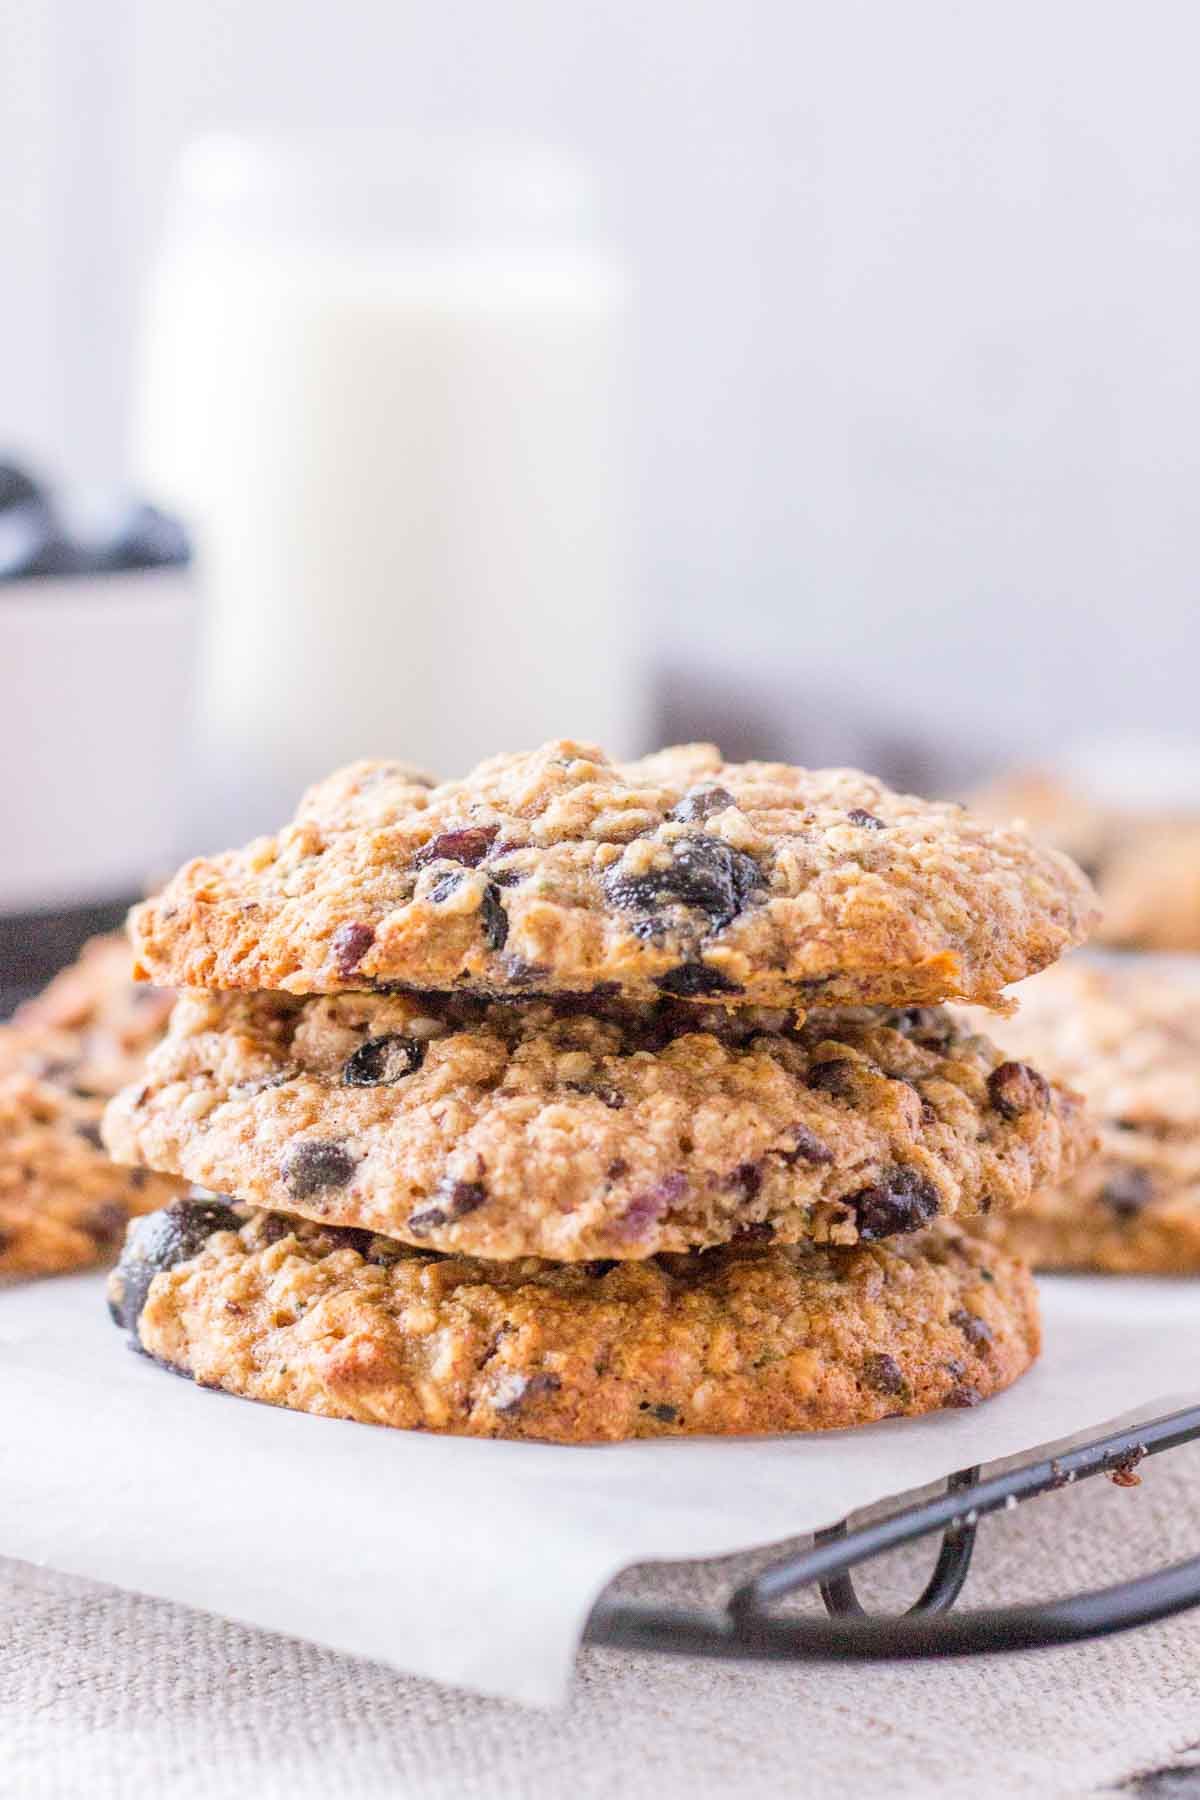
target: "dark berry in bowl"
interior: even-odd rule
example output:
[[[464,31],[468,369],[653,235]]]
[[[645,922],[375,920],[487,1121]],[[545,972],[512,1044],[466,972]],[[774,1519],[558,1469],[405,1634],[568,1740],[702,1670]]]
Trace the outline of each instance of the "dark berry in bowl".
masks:
[[[92,565],[97,571],[112,572],[188,565],[191,554],[190,543],[182,525],[172,517],[147,504],[132,504],[121,511],[111,522],[107,534],[92,547]]]
[[[41,502],[29,501],[0,509],[0,581],[17,581],[31,578],[73,575],[81,572],[85,565],[81,551],[66,534],[51,511]]]
[[[47,503],[45,494],[38,482],[24,469],[15,463],[0,460],[0,512],[13,507],[35,504],[45,507]]]

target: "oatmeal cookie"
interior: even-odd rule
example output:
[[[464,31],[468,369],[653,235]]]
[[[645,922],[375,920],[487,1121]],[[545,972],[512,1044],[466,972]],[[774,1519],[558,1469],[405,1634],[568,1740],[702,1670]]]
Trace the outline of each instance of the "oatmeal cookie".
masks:
[[[101,1146],[100,1121],[107,1099],[139,1072],[146,1053],[162,1034],[174,997],[131,981],[129,947],[121,936],[106,936],[89,942],[77,960],[0,1028],[0,1277],[63,1273],[113,1259],[129,1217],[161,1207],[182,1191],[183,1183],[164,1175],[117,1167]]]
[[[1036,1056],[1040,1066],[1082,1089],[1100,1126],[1101,1150],[1068,1181],[1037,1191],[1030,1205],[1008,1219],[987,1221],[983,1231],[1041,1266],[1139,1273],[1200,1274],[1200,961],[1134,957],[1072,960],[1036,978],[1025,991],[1021,1013],[999,1027],[1000,1040],[1013,1055]]]
[[[1036,1294],[1027,1268],[997,1249],[944,1227],[889,1245],[824,1250],[752,1245],[634,1263],[559,1265],[527,1259],[501,1265],[413,1250],[381,1237],[186,1199],[134,1226],[109,1290],[113,1316],[149,1355],[206,1386],[301,1411],[406,1429],[572,1443],[704,1433],[813,1431],[974,1404],[1008,1386],[1033,1362],[1040,1344]]]
[[[712,745],[681,746],[631,764],[613,764],[600,749],[565,741],[485,762],[465,778],[437,786],[400,765],[364,762],[340,772],[307,793],[292,824],[243,850],[194,861],[130,916],[138,971],[151,980],[210,989],[278,989],[305,995],[392,985],[495,994],[618,991],[628,997],[675,996],[780,1005],[934,1002],[950,996],[1001,1004],[1001,990],[1082,940],[1094,919],[1093,894],[1074,864],[1016,831],[993,828],[960,808],[896,794],[854,770],[810,771],[775,763],[726,764]]]
[[[1016,1205],[1090,1149],[1091,1128],[1078,1102],[937,1009],[815,1011],[798,1025],[786,1013],[662,1003],[512,1004],[422,995],[347,994],[314,998],[191,992],[181,997],[168,1034],[140,1079],[111,1105],[105,1140],[118,1160],[168,1171],[260,1206],[359,1227],[447,1251],[486,1257],[633,1258],[721,1243],[748,1229],[787,1243],[804,1239],[845,1244],[916,1230],[934,1217]]]
[[[1039,841],[1065,852],[1085,868],[1097,886],[1103,916],[1096,936],[1111,946],[1166,952],[1200,952],[1200,813],[1150,805],[1140,808],[1107,804],[1057,776],[1042,771],[1019,772],[979,793],[973,803],[983,817],[1006,822],[1019,818]]]

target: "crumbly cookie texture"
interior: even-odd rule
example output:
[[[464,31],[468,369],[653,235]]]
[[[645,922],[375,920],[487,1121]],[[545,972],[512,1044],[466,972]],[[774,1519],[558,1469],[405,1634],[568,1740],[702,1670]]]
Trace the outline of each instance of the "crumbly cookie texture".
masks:
[[[167,1171],[258,1205],[363,1228],[446,1251],[489,1257],[632,1258],[717,1244],[748,1230],[781,1241],[852,1243],[919,1229],[933,1217],[1014,1206],[1089,1150],[1093,1133],[1076,1096],[1045,1081],[936,1008],[811,1013],[797,1026],[786,1013],[685,1005],[512,1005],[459,997],[186,993],[143,1077],[111,1105],[105,1139],[117,1159]]]
[[[1003,986],[1039,969],[1085,937],[1095,917],[1091,887],[1069,860],[954,807],[896,794],[854,770],[810,771],[775,763],[726,764],[712,745],[679,746],[634,763],[616,764],[596,747],[561,740],[528,754],[494,757],[464,779],[437,785],[399,764],[363,762],[340,772],[307,793],[293,824],[243,850],[192,862],[130,917],[139,971],[152,980],[208,989],[277,989],[306,994],[388,985],[507,994],[618,990],[630,997],[676,996],[781,1005],[933,1002],[951,996],[998,1004]]]
[[[0,1276],[29,1276],[66,1272],[110,1261],[116,1255],[129,1217],[163,1207],[183,1186],[170,1176],[116,1166],[101,1146],[100,1121],[108,1097],[137,1074],[147,1051],[162,1034],[174,998],[131,981],[129,947],[122,937],[93,939],[77,961],[0,1028]]]
[[[1169,809],[1149,807],[1139,812],[1102,803],[1046,771],[1019,771],[976,795],[974,803],[983,817],[1006,822],[1019,818],[1038,840],[1062,850],[1086,868],[1098,888],[1103,915],[1097,936],[1112,946],[1157,951],[1200,952],[1200,814],[1173,814]]]
[[[1068,1181],[1039,1190],[1028,1207],[1006,1220],[988,1220],[980,1229],[1039,1265],[1135,1273],[1200,1274],[1200,960],[1133,958],[1074,959],[1037,977],[1024,991],[1021,1013],[998,1028],[1001,1041],[1011,1054],[1036,1056],[1041,1066],[1082,1089],[1100,1126],[1100,1151]]]
[[[109,1290],[113,1314],[149,1355],[206,1386],[314,1414],[409,1429],[571,1443],[703,1433],[813,1431],[974,1404],[1010,1385],[1033,1361],[1040,1345],[1036,1293],[1027,1268],[995,1248],[943,1227],[894,1244],[830,1250],[751,1246],[631,1263],[556,1265],[529,1259],[499,1264],[416,1251],[388,1240],[267,1213],[237,1213],[221,1204],[185,1200],[134,1226]]]

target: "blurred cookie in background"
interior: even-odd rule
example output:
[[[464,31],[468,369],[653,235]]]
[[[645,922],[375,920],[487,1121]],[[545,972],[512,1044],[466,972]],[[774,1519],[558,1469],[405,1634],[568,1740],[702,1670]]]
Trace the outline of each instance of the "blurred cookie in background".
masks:
[[[999,823],[1020,819],[1038,839],[1068,853],[1088,871],[1099,892],[1104,915],[1097,938],[1113,946],[1158,951],[1200,951],[1200,743],[1137,736],[1080,745],[1056,758],[1052,766],[1017,768],[974,793],[972,808]]]
[[[110,1095],[136,1078],[147,1052],[162,1036],[174,997],[131,980],[131,952],[123,936],[115,934],[90,940],[78,959],[0,1027],[0,1276],[31,1276],[65,1272],[108,1263],[117,1255],[129,1218],[168,1203],[183,1187],[172,1177],[115,1166],[100,1144],[99,1121]]]
[[[980,1234],[1046,1269],[1091,1269],[1116,1273],[1200,1274],[1200,958],[1082,954],[1039,974],[1023,986],[1021,1010],[1010,1020],[987,1019],[995,1038],[1014,1058],[1034,1058],[1047,1075],[1082,1091],[1101,1130],[1101,1147],[1095,1158],[1062,1184],[1040,1190],[1026,1207],[1003,1218],[995,1214],[975,1227]]]

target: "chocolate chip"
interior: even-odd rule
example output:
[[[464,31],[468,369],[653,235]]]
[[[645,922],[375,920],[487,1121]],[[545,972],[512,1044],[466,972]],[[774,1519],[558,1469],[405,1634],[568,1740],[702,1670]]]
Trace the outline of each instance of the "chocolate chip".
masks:
[[[833,1153],[805,1124],[797,1123],[788,1128],[795,1141],[792,1147],[777,1153],[786,1164],[793,1165],[801,1161],[815,1166],[830,1165],[834,1160]]]
[[[820,1061],[812,1065],[807,1072],[806,1085],[811,1090],[824,1092],[836,1097],[844,1097],[852,1092],[855,1064],[851,1059],[840,1058]]]
[[[331,1140],[307,1139],[290,1144],[280,1160],[280,1173],[296,1199],[307,1198],[326,1189],[343,1187],[352,1179],[356,1165],[355,1159],[342,1144]]]
[[[1033,1109],[1045,1110],[1050,1101],[1050,1088],[1044,1077],[1026,1064],[1007,1060],[991,1072],[986,1083],[992,1106],[1005,1118],[1011,1120]]]
[[[437,836],[419,850],[413,860],[414,866],[421,867],[438,860],[448,860],[470,867],[476,867],[487,854],[499,831],[498,824],[485,826],[468,826],[448,831]]]
[[[414,1236],[424,1236],[433,1230],[463,1218],[484,1205],[488,1198],[486,1188],[480,1183],[448,1179],[439,1190],[435,1204],[418,1210],[409,1216],[408,1229]]]
[[[349,922],[339,927],[333,936],[331,946],[338,973],[344,978],[348,978],[355,973],[374,940],[374,928],[366,924]]]
[[[993,1340],[993,1332],[991,1327],[983,1318],[967,1309],[961,1308],[950,1313],[950,1322],[958,1328],[971,1347],[985,1353],[989,1350]]]
[[[886,1395],[906,1395],[909,1389],[900,1366],[894,1357],[886,1353],[870,1353],[864,1357],[862,1368],[862,1378],[866,1385],[877,1392]]]
[[[938,1214],[940,1207],[938,1194],[930,1182],[913,1168],[896,1168],[882,1183],[868,1187],[849,1197],[847,1203],[854,1209],[860,1240],[870,1242],[919,1230]]]
[[[99,1124],[92,1122],[78,1123],[74,1128],[77,1136],[97,1149],[103,1149],[103,1144]]]
[[[625,874],[622,863],[617,863],[604,884],[609,903],[621,909],[649,914],[660,924],[664,910],[677,906],[705,914],[707,930],[720,930],[738,915],[753,892],[766,884],[764,874],[754,859],[711,836],[684,837],[668,847],[670,860],[665,867],[651,868],[637,875]]]
[[[493,1391],[492,1402],[494,1410],[499,1413],[508,1414],[530,1402],[559,1391],[562,1385],[560,1376],[551,1372],[542,1371],[527,1377],[516,1373],[504,1376]]]
[[[135,1219],[128,1233],[122,1255],[110,1287],[109,1309],[114,1322],[132,1333],[136,1341],[138,1321],[155,1275],[192,1259],[201,1252],[210,1236],[219,1231],[238,1231],[241,1222],[235,1212],[222,1201],[179,1198],[160,1211]]]
[[[862,808],[853,808],[847,814],[847,818],[855,825],[863,829],[878,830],[886,829],[885,823],[875,815]]]
[[[768,1221],[751,1222],[742,1227],[730,1241],[732,1246],[740,1246],[771,1242],[775,1236],[775,1226]]]
[[[342,1070],[342,1084],[358,1087],[370,1087],[393,1084],[418,1070],[424,1061],[427,1046],[419,1040],[394,1034],[368,1039],[349,1057]]]
[[[679,822],[696,823],[736,805],[734,798],[727,790],[719,786],[699,787],[690,789],[667,815],[671,819]]]
[[[266,1212],[258,1214],[255,1219],[256,1238],[259,1243],[269,1246],[292,1234],[296,1228],[294,1222],[282,1214]]]
[[[682,963],[656,980],[655,985],[663,992],[680,997],[688,997],[721,993],[738,993],[742,990],[720,971],[697,962]]]
[[[625,1211],[615,1222],[614,1230],[621,1239],[635,1239],[646,1236],[687,1190],[687,1178],[682,1172],[674,1172],[661,1180],[652,1187],[633,1197]]]
[[[365,1258],[374,1241],[374,1233],[364,1229],[334,1225],[322,1225],[320,1228],[323,1247],[330,1250],[347,1248],[352,1249]]]
[[[964,1409],[974,1407],[981,1402],[982,1396],[976,1387],[965,1384],[957,1384],[949,1390],[943,1403],[945,1408]]]
[[[1127,1219],[1136,1216],[1153,1198],[1153,1181],[1148,1171],[1140,1168],[1129,1167],[1119,1169],[1105,1181],[1098,1198],[1120,1218]]]
[[[504,945],[508,936],[509,924],[508,917],[502,902],[501,891],[494,882],[489,882],[481,899],[480,912],[483,935],[486,946],[493,951],[500,950]]]

